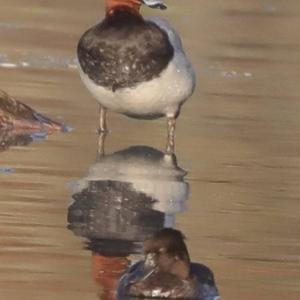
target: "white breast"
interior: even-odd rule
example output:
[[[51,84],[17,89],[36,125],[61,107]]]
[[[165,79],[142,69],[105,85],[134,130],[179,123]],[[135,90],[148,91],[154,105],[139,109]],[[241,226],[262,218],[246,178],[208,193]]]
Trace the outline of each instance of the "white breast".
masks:
[[[82,70],[79,64],[80,75],[82,80],[99,103],[110,110],[125,114],[144,115],[164,115],[170,117],[175,116],[183,103],[190,97],[193,92],[195,85],[195,74],[191,65],[186,57],[182,47],[180,38],[178,35],[167,22],[158,18],[153,18],[148,20],[153,22],[166,31],[175,50],[173,58],[159,77],[146,82],[141,83],[134,87],[119,89],[114,92],[95,84]]]

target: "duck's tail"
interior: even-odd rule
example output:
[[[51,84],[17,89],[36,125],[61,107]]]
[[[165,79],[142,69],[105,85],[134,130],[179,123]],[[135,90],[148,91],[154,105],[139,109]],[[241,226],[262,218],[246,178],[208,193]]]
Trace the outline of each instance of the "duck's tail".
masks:
[[[54,131],[66,131],[66,125],[62,123],[53,120],[37,112],[33,109],[27,105],[17,100],[10,96],[6,93],[0,90],[0,128],[11,129],[15,129],[34,130],[51,132]]]

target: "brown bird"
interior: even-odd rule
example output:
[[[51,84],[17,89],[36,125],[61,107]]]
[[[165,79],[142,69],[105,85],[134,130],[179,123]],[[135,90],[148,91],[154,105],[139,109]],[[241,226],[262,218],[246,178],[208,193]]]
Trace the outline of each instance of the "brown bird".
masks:
[[[145,259],[133,265],[125,275],[120,279],[118,290],[118,299],[122,299],[123,296],[150,298],[190,299],[207,300],[220,300],[219,295],[214,280],[213,274],[206,266],[196,263],[192,263],[185,243],[183,234],[177,230],[169,228],[165,228],[154,234],[152,238],[145,241],[144,246]]]
[[[57,130],[64,130],[66,129],[65,125],[50,119],[47,117],[37,112],[27,105],[13,98],[3,91],[0,90],[0,130],[18,130],[27,131],[42,131],[51,132]]]

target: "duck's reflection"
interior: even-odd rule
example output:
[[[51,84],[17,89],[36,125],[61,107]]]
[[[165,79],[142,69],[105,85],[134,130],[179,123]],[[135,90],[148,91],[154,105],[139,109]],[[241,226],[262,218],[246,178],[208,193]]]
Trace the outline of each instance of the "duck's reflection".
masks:
[[[28,130],[23,130],[1,129],[0,127],[0,152],[7,150],[11,147],[18,146],[26,146],[33,142],[38,140],[42,140],[46,138],[47,133],[41,132],[36,132]]]
[[[13,146],[17,146],[22,145],[22,146],[30,144],[33,140],[30,136],[25,134],[13,132],[9,130],[6,130],[0,129],[0,151],[4,151],[9,149],[9,148]]]
[[[90,168],[87,176],[77,182],[72,188],[72,202],[68,211],[68,226],[74,233],[87,239],[87,248],[92,251],[93,271],[93,276],[100,285],[102,290],[101,299],[113,299],[118,280],[127,268],[129,261],[127,257],[131,254],[142,252],[142,242],[164,227],[173,227],[175,220],[175,215],[185,209],[185,203],[188,196],[189,188],[188,184],[184,181],[185,171],[178,167],[175,155],[168,155],[151,147],[143,146],[134,146],[127,149],[105,156],[101,150],[95,163]]]

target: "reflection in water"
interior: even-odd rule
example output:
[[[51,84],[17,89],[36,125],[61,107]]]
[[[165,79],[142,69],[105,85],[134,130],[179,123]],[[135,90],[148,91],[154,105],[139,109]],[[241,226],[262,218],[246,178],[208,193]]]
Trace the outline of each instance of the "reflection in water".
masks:
[[[180,121],[179,164],[184,161],[191,165],[189,180],[192,188],[188,201],[190,210],[180,216],[180,224],[188,238],[189,249],[195,260],[208,262],[216,273],[223,299],[260,300],[300,299],[300,212],[299,208],[300,180],[300,139],[297,133],[300,129],[300,88],[299,83],[300,49],[300,0],[282,1],[275,0],[255,1],[244,0],[198,1],[169,0],[170,9],[163,13],[179,30],[201,81],[192,99],[184,107],[184,116]],[[90,278],[82,264],[89,265],[89,258],[86,262],[72,234],[63,228],[66,217],[65,204],[66,186],[70,178],[87,172],[87,162],[93,160],[93,125],[97,117],[96,105],[79,82],[72,57],[78,34],[99,18],[104,1],[46,1],[2,0],[0,31],[1,38],[0,61],[1,87],[14,95],[19,95],[50,116],[59,116],[78,129],[68,136],[56,135],[51,140],[29,151],[23,147],[0,153],[0,230],[1,234],[0,275],[0,298],[6,300],[49,300],[55,298],[59,300],[96,299]],[[154,145],[163,145],[165,131],[160,122],[143,122],[112,115],[115,149],[121,149],[123,145],[149,140]],[[148,9],[145,14],[154,14]]]
[[[30,144],[32,142],[45,139],[47,135],[47,133],[41,132],[34,132],[26,130],[14,130],[0,129],[0,152],[3,151],[7,150],[11,147],[16,146],[26,146]]]
[[[99,295],[99,299],[106,300],[113,300],[117,297],[115,292],[117,288],[118,282],[120,278],[124,273],[128,267],[130,260],[126,257],[131,253],[127,253],[127,255],[123,254],[123,256],[113,256],[107,254],[102,256],[101,252],[92,252],[92,275],[96,283],[100,285],[101,292]],[[116,243],[116,248],[123,246]]]
[[[153,234],[152,237],[144,242],[144,247],[145,259],[134,264],[122,277],[119,283],[117,295],[118,299],[122,299],[134,297],[151,298],[165,298],[188,299],[211,300],[218,300],[219,298],[212,271],[205,266],[197,263],[191,263],[188,251],[185,243],[183,234],[177,230],[169,228],[165,228]]]
[[[136,253],[141,253],[143,241],[154,233],[165,227],[173,227],[175,220],[175,215],[184,210],[189,190],[188,184],[184,181],[185,171],[178,167],[175,155],[167,155],[160,151],[146,146],[134,146],[127,149],[108,155],[99,154],[95,163],[90,168],[87,176],[77,182],[72,189],[72,202],[68,211],[68,228],[77,235],[87,238],[86,247],[92,251],[93,273],[94,278],[101,286],[101,299],[113,299],[118,280],[125,271],[129,263],[128,255]]]

